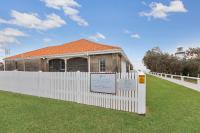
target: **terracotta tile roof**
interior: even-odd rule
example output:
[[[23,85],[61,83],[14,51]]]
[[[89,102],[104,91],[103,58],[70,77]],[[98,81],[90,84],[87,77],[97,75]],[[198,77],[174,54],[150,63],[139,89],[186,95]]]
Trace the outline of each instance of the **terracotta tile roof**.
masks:
[[[37,57],[58,55],[69,54],[81,53],[85,52],[100,51],[116,49],[121,49],[120,47],[105,45],[90,41],[85,39],[80,39],[82,40],[79,40],[63,44],[63,45],[52,46],[28,52],[20,54],[6,58],[7,59],[11,59],[28,58]]]

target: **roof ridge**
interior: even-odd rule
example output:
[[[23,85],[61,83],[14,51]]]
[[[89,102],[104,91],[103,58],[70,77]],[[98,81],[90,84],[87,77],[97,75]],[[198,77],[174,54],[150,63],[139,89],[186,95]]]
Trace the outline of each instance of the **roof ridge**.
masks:
[[[85,42],[93,43],[103,46],[111,47],[120,48],[119,46],[112,45],[108,44],[110,45],[106,44],[103,44],[98,42],[92,41],[88,39],[83,38],[78,40],[77,40],[63,44],[63,45],[67,45],[71,43],[73,43],[81,41],[87,41]]]
[[[112,47],[121,48],[119,46],[109,45],[96,42],[95,43],[99,45]],[[92,42],[92,41],[91,40],[91,42]]]

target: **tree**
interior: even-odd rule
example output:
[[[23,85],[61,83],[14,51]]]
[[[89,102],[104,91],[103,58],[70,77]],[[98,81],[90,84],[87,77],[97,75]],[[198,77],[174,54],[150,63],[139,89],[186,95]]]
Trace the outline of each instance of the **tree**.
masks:
[[[156,51],[155,52],[153,48],[152,50],[147,51],[145,57],[144,55],[143,61],[146,67],[152,71],[159,71],[159,62],[160,54],[162,54]]]
[[[200,59],[200,48],[198,47],[196,48],[189,48],[186,52],[187,56],[190,56],[191,57]]]
[[[181,59],[177,59],[179,58],[173,55],[169,55],[168,53],[163,53],[160,49],[159,47],[156,47],[152,49],[147,51],[143,59],[144,65],[149,69],[154,72],[176,74],[180,75],[181,74],[186,75],[190,74],[190,76],[198,76],[199,73],[200,75],[200,48],[191,48],[186,51],[188,52],[186,52],[189,57],[193,57],[194,58],[190,58],[186,59],[187,58]]]

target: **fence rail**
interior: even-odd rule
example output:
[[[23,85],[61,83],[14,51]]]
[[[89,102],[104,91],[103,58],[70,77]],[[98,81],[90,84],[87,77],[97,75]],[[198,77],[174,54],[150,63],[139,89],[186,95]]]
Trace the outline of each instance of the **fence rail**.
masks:
[[[84,104],[91,105],[119,110],[131,112],[135,112],[139,114],[144,114],[146,111],[146,95],[145,84],[138,84],[138,73],[131,73],[119,74],[121,73],[116,74],[117,80],[122,79],[133,79],[137,81],[134,90],[129,90],[117,89],[115,94],[95,93],[90,91],[90,73],[86,72],[15,72],[0,72],[0,90],[36,96],[49,98],[75,102]]]
[[[176,75],[161,73],[154,72],[150,72],[150,74],[163,79],[170,81],[177,84],[182,85],[184,86],[200,92],[200,78],[186,76]]]

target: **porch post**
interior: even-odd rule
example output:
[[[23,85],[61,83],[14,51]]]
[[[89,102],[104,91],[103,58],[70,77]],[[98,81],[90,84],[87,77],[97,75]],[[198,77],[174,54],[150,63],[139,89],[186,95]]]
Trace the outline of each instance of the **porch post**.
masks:
[[[24,67],[24,71],[26,71],[25,60],[26,59],[23,59]]]
[[[65,72],[67,72],[67,58],[63,59],[65,60]]]
[[[44,58],[41,58],[39,64],[40,62],[39,67],[39,72],[42,72],[42,68],[43,66],[42,67]]]
[[[90,72],[90,56],[88,56],[88,72]]]
[[[6,60],[4,58],[4,71],[6,71]]]
[[[46,60],[46,65],[45,69],[47,69],[45,71],[49,72],[49,59]]]

